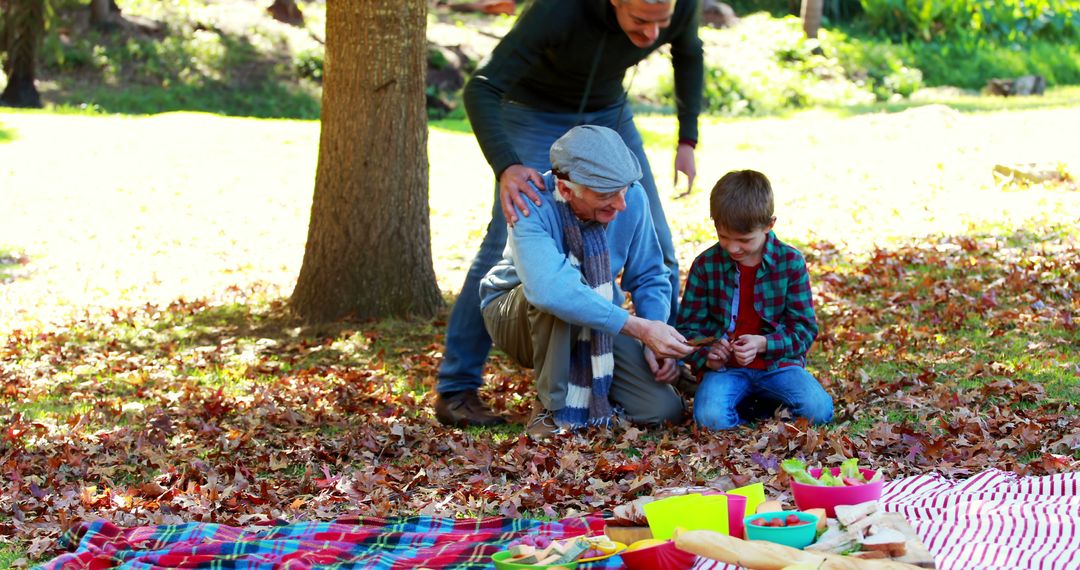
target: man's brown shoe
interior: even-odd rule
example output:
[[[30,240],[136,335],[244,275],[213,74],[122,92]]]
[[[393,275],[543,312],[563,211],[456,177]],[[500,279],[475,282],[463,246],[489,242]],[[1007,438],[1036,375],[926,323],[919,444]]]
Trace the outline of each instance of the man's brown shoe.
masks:
[[[458,427],[463,427],[472,425],[488,427],[505,423],[504,419],[493,413],[480,399],[476,390],[467,390],[448,394],[438,394],[435,403],[435,416],[444,425]]]
[[[555,422],[553,413],[546,409],[538,402],[534,402],[533,411],[526,425],[526,433],[533,441],[542,441],[547,439],[551,436],[560,433],[562,430]]]

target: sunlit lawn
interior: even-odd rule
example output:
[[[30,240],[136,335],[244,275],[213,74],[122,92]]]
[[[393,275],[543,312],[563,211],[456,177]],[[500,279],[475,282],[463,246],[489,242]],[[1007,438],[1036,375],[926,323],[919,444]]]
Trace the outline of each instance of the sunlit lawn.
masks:
[[[0,120],[0,181],[6,210],[0,215],[0,276],[8,276],[0,289],[0,333],[73,317],[91,318],[113,308],[206,298],[216,303],[279,299],[289,295],[303,255],[317,152],[318,126],[316,122],[239,119],[203,114],[169,114],[142,117],[6,112]],[[696,189],[685,196],[685,181],[672,188],[673,118],[665,116],[639,117],[684,266],[714,238],[707,214],[708,189],[728,169],[755,168],[769,175],[777,192],[778,235],[795,244],[831,243],[851,262],[877,248],[917,242],[924,236],[1065,232],[1053,243],[1074,243],[1080,199],[1075,183],[1080,164],[1071,136],[1080,125],[1080,88],[1053,90],[1046,99],[958,99],[963,108],[995,108],[990,112],[959,112],[941,105],[916,106],[900,112],[845,115],[820,110],[783,118],[702,121]],[[489,217],[493,179],[465,122],[436,122],[430,131],[430,193],[433,249],[439,284],[449,298],[455,295]],[[999,188],[991,173],[995,164],[1047,162],[1072,176],[1075,184]],[[1061,384],[1062,367],[1040,366],[1031,374]],[[1077,285],[1077,275],[1064,275],[1066,289]],[[1026,358],[1023,346],[1017,346],[1010,358]]]
[[[227,295],[227,287],[259,285],[271,296],[288,295],[301,263],[317,156],[318,123],[225,118],[202,114],[171,114],[142,117],[86,116],[6,111],[0,118],[0,186],[5,205],[0,226],[0,248],[29,257],[17,280],[3,286],[0,319],[5,328],[82,312],[89,307]],[[699,174],[695,190],[687,198],[675,199],[686,188],[671,189],[674,119],[662,116],[639,117],[684,265],[712,238],[707,213],[708,188],[728,169],[755,168],[771,176],[777,194],[777,232],[792,243],[831,241],[857,256],[873,247],[928,235],[1043,228],[1060,224],[1075,232],[1080,193],[1061,187],[999,190],[990,172],[997,163],[1038,162],[1057,164],[1077,177],[1080,161],[1073,138],[1080,123],[1080,106],[963,114],[939,105],[847,117],[815,111],[783,119],[703,120],[698,159]],[[430,189],[433,250],[440,287],[454,295],[489,217],[493,179],[465,123],[435,123],[430,132]],[[1080,89],[1055,90],[1044,104],[1080,103]],[[983,105],[1029,107],[1033,99],[990,99]]]
[[[310,338],[278,320],[303,258],[319,132],[315,122],[236,119],[196,113],[125,117],[11,111],[0,113],[0,346],[0,373],[8,372],[18,397],[0,398],[0,413],[35,423],[57,442],[73,433],[121,431],[168,418],[162,401],[213,422],[231,422],[254,393],[284,394],[302,420],[276,418],[248,461],[270,471],[280,516],[331,516],[331,507],[291,507],[317,462],[318,441],[331,445],[362,425],[378,432],[386,419],[355,415],[348,406],[383,406],[404,420],[411,435],[434,430],[427,405],[439,354],[442,323],[368,322]],[[1019,378],[1046,386],[1036,405],[1062,410],[1079,401],[1075,291],[1080,284],[1077,251],[1080,159],[1072,139],[1080,124],[1080,89],[1055,90],[1039,107],[1031,100],[971,100],[966,108],[995,107],[994,111],[961,113],[936,104],[890,113],[811,112],[784,118],[703,121],[696,189],[671,188],[675,120],[662,116],[639,117],[684,266],[713,239],[707,212],[708,188],[728,169],[755,168],[771,176],[777,193],[777,230],[783,239],[804,246],[814,274],[823,328],[809,365],[838,395],[837,435],[855,438],[881,422],[918,422],[941,412],[914,380],[932,377],[966,390]],[[443,121],[430,129],[431,215],[436,272],[448,299],[455,295],[488,219],[493,189],[491,175],[466,124]],[[133,464],[108,454],[92,456],[91,483],[130,492],[158,475],[140,466],[233,460],[225,449],[181,439],[181,444],[147,448]],[[1065,183],[1022,188],[997,186],[991,172],[996,164],[1044,162],[1073,177]],[[487,390],[501,412],[520,415],[528,406],[527,379],[495,359]],[[53,512],[29,510],[45,518],[34,539],[0,547],[0,567],[28,552],[32,559],[48,551],[60,531]],[[995,384],[976,398],[978,406],[1019,406],[1007,384]],[[432,503],[445,491],[434,482],[395,507],[409,513]],[[890,397],[867,408],[855,393],[881,388],[917,393],[901,402]],[[521,429],[514,427],[452,436],[498,446]],[[133,524],[160,519],[142,519],[116,505],[86,512]],[[495,506],[470,500],[447,506],[456,514],[489,513]],[[1036,442],[1042,452],[1070,453],[1058,434],[1058,442]],[[323,407],[328,393],[347,396],[344,408]],[[367,384],[354,384],[348,370],[368,370]],[[893,463],[890,468],[904,472],[926,467]],[[1026,464],[1042,457],[1036,449],[1018,460]],[[565,496],[560,506],[576,508],[578,497]],[[279,468],[278,451],[295,463]],[[48,454],[23,450],[36,463]],[[702,457],[701,469],[717,469]],[[866,453],[896,453],[870,447]]]

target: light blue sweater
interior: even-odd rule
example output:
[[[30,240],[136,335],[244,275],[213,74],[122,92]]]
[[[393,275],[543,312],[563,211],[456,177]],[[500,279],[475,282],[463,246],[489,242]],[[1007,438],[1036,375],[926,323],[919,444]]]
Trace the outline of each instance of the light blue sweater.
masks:
[[[548,172],[544,176],[546,190],[539,193],[543,205],[537,206],[529,200],[530,216],[521,216],[511,228],[503,259],[486,274],[480,285],[481,307],[522,283],[526,299],[540,310],[571,324],[598,329],[612,335],[620,333],[630,314],[621,307],[624,296],[618,287],[613,287],[613,298],[606,299],[587,285],[581,272],[570,263],[552,192],[557,191],[554,177]],[[625,194],[627,206],[606,228],[612,272],[612,284],[621,271],[621,288],[631,294],[636,315],[642,318],[666,322],[670,311],[671,285],[650,215],[646,195],[640,183],[634,183]]]

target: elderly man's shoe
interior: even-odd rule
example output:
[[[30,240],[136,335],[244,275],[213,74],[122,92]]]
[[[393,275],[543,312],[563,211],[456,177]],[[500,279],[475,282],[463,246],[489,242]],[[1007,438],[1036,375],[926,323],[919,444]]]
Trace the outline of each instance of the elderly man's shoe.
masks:
[[[443,425],[456,427],[477,426],[489,427],[505,423],[504,419],[492,412],[480,399],[476,390],[466,390],[444,394],[438,394],[435,403],[435,416]]]
[[[553,413],[545,408],[538,401],[534,405],[532,413],[526,425],[526,433],[533,441],[543,441],[556,434],[561,432],[561,428],[556,424]]]
[[[690,370],[688,366],[684,365],[679,366],[679,378],[675,381],[674,386],[679,393],[685,396],[691,397],[695,396],[700,383],[698,379]]]

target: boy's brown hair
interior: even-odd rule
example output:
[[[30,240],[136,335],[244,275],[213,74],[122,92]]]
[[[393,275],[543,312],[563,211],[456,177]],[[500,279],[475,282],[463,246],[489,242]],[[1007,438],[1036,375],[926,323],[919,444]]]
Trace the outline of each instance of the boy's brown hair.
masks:
[[[764,174],[751,170],[742,170],[726,173],[715,185],[710,194],[710,211],[711,217],[716,225],[727,230],[745,234],[769,225],[773,218],[774,204],[771,184]]]

